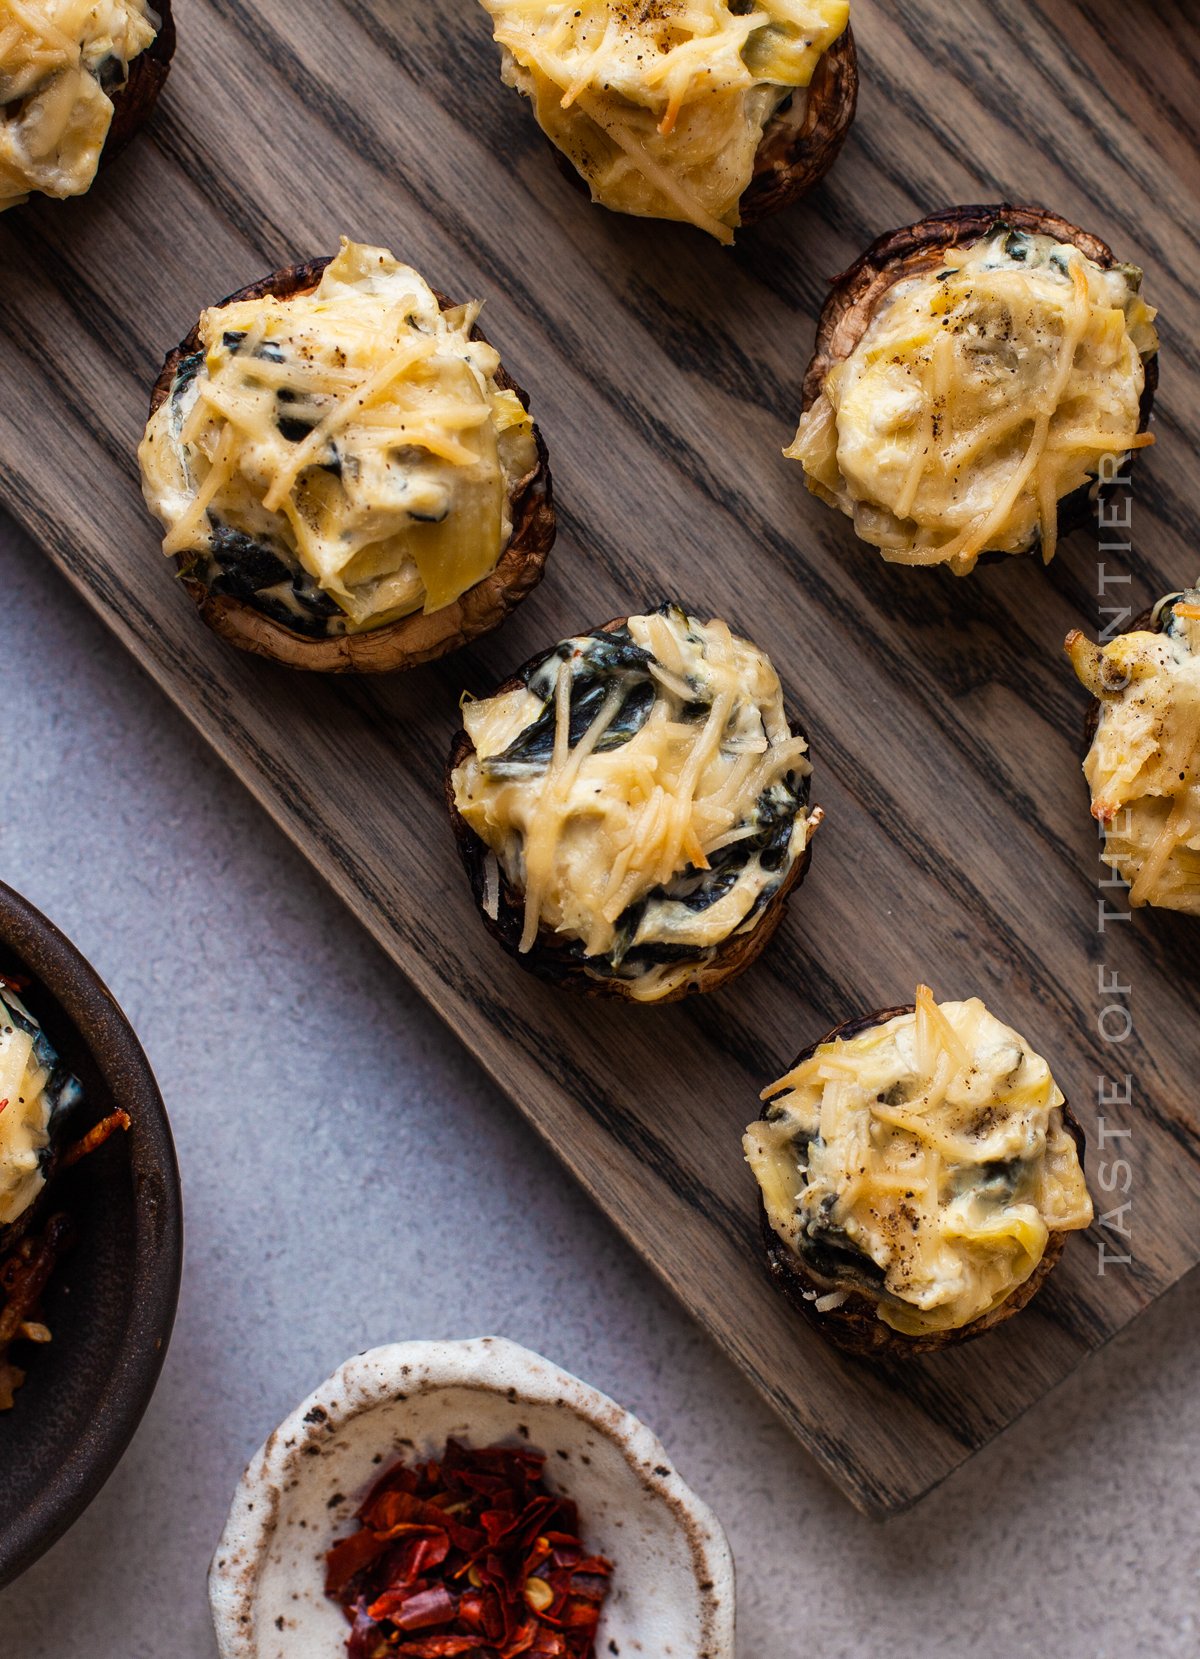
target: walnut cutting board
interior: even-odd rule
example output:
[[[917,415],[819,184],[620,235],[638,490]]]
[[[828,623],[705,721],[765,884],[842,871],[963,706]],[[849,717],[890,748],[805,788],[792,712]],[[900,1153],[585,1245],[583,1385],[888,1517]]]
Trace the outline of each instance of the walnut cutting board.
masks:
[[[472,1],[178,0],[179,51],[159,116],[85,200],[5,214],[0,365],[3,499],[503,1086],[602,1207],[861,1508],[885,1514],[918,1499],[1192,1267],[1200,1256],[1200,1050],[1193,985],[1200,962],[1200,923],[1152,913],[1096,930],[1101,875],[1077,753],[1084,700],[1060,651],[1065,631],[1098,623],[1096,536],[1074,535],[1051,566],[1020,559],[965,579],[886,566],[805,491],[799,467],[783,460],[825,284],[877,233],[955,201],[1038,200],[1095,231],[1144,268],[1164,333],[1156,447],[1141,459],[1132,506],[1134,548],[1104,554],[1134,609],[1200,573],[1196,86],[1200,15],[1183,0],[1133,10],[1122,0],[854,0],[863,82],[859,119],[837,168],[814,197],[724,251],[689,229],[613,218],[565,183],[520,99],[501,86],[486,16]],[[524,385],[550,446],[562,526],[545,583],[499,636],[434,668],[375,682],[300,678],[225,649],[203,629],[171,576],[139,498],[134,453],[156,367],[203,306],[269,269],[334,248],[340,231],[388,244],[446,292],[486,297],[486,329]],[[814,751],[814,799],[827,810],[809,876],[774,944],[750,974],[718,995],[664,1010],[577,1003],[532,980],[491,945],[475,917],[441,807],[441,770],[463,686],[480,692],[545,642],[670,595],[726,617],[768,649],[806,723]],[[981,994],[1047,1054],[1088,1131],[1094,1175],[1119,1147],[1132,1163],[1128,1241],[1098,1226],[1078,1240],[1031,1310],[980,1342],[893,1372],[842,1360],[788,1312],[761,1267],[755,1192],[738,1146],[759,1092],[802,1046],[851,1013],[910,999],[919,977],[945,997]],[[1120,1046],[1099,1037],[1101,965],[1130,985],[1133,1031]],[[1133,1103],[1104,1109],[1129,1138],[1096,1148],[1097,1077],[1130,1073]],[[1098,1274],[1099,1241],[1133,1261]]]

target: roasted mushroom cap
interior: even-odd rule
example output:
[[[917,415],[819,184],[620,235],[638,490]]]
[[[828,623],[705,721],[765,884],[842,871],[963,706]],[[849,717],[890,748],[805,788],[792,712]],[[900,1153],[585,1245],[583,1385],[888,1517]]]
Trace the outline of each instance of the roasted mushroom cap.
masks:
[[[814,188],[831,168],[846,138],[855,115],[859,83],[856,47],[850,26],[822,56],[801,107],[802,119],[795,119],[791,102],[778,110],[766,126],[755,158],[754,175],[740,202],[741,225],[750,226],[788,206]]]
[[[489,932],[522,967],[546,981],[589,997],[617,997],[636,1001],[630,980],[598,976],[587,968],[575,942],[543,926],[530,950],[519,950],[525,919],[524,894],[508,881],[502,868],[497,870],[498,891],[489,905],[487,866],[490,848],[462,817],[455,798],[454,773],[476,750],[466,730],[459,730],[452,743],[445,772],[445,798],[458,848],[481,916]],[[741,973],[755,961],[780,925],[789,897],[803,879],[811,858],[811,834],[801,854],[796,858],[782,883],[774,890],[748,930],[729,934],[691,978],[653,1001],[657,1007],[691,995],[710,991]],[[544,653],[529,660],[522,669],[496,686],[490,696],[518,690],[544,659]],[[609,621],[593,632],[613,632],[626,626],[628,615]],[[800,810],[807,806],[809,789],[806,777],[799,792]],[[796,736],[804,736],[800,724],[788,710],[788,725]]]
[[[975,1339],[1017,1313],[1031,1301],[1058,1261],[1069,1233],[1051,1230],[1042,1256],[1033,1273],[996,1307],[963,1327],[906,1336],[879,1318],[875,1301],[859,1290],[815,1277],[798,1254],[774,1231],[760,1193],[761,1228],[769,1272],[790,1303],[826,1337],[842,1350],[858,1356],[879,1359],[909,1358]],[[913,1004],[888,1008],[843,1022],[799,1053],[787,1071],[798,1068],[824,1044],[850,1040],[869,1029],[915,1012]],[[1082,1168],[1085,1149],[1084,1132],[1065,1101],[1060,1108],[1063,1123],[1075,1144]],[[837,1290],[846,1298],[838,1306],[819,1311],[815,1302]]]
[[[819,319],[815,348],[805,374],[802,391],[802,412],[807,412],[819,396],[831,367],[850,356],[863,338],[889,290],[898,283],[938,269],[948,249],[975,244],[1003,227],[1076,245],[1084,255],[1103,270],[1113,269],[1120,263],[1106,242],[1042,207],[1002,204],[954,207],[879,237],[845,272],[835,278]],[[1093,502],[1104,494],[1110,482],[1101,477],[1082,486],[1058,502],[1058,527],[1061,536],[1089,521]],[[1157,356],[1143,358],[1144,380],[1139,409],[1138,433],[1147,431],[1158,380]],[[979,555],[980,561],[996,561],[1013,555],[990,549]],[[1041,540],[1036,532],[1025,551],[1036,552]]]
[[[187,569],[191,561],[186,553],[175,557],[181,581],[208,625],[230,644],[290,667],[309,671],[373,673],[405,669],[439,658],[498,626],[538,583],[555,537],[556,523],[547,450],[537,425],[533,429],[538,459],[536,469],[510,492],[513,533],[494,570],[450,604],[428,614],[418,611],[371,630],[326,638],[308,638],[237,597],[214,593]],[[331,257],[327,256],[276,271],[228,296],[220,305],[272,295],[282,299],[314,291]],[[152,416],[168,395],[181,362],[200,348],[199,322],[167,357],[153,389],[149,411]],[[528,410],[528,396],[500,366],[493,378],[501,389],[514,391]],[[455,304],[439,292],[436,297],[443,312]],[[482,331],[475,327],[471,338],[484,339]]]
[[[154,41],[131,62],[125,84],[112,93],[113,115],[101,156],[101,164],[118,155],[132,136],[149,119],[167,77],[176,45],[176,31],[172,11],[172,0],[155,0],[154,9],[161,21]]]

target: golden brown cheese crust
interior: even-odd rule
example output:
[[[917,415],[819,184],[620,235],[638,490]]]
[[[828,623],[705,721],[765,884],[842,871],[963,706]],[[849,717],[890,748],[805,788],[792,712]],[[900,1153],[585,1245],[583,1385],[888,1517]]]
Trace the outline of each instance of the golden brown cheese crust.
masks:
[[[845,272],[835,278],[819,319],[814,352],[806,371],[802,388],[802,412],[807,413],[820,395],[831,367],[850,357],[863,338],[889,290],[898,283],[938,269],[949,249],[975,244],[1003,224],[1011,229],[1070,243],[1104,271],[1119,264],[1112,250],[1103,240],[1043,208],[1004,204],[953,207],[881,236]],[[1058,503],[1058,528],[1062,536],[1090,521],[1093,501],[1106,492],[1103,480],[1081,488]],[[1144,381],[1139,410],[1139,434],[1147,431],[1158,381],[1157,356],[1143,359]],[[980,555],[980,561],[996,561],[1009,555],[988,550]],[[1039,538],[1035,536],[1027,551],[1037,551]]]
[[[830,1284],[814,1278],[798,1255],[773,1230],[760,1189],[761,1230],[769,1273],[793,1307],[841,1350],[860,1357],[884,1360],[911,1358],[975,1339],[1016,1314],[1032,1300],[1060,1258],[1068,1235],[1065,1231],[1051,1231],[1042,1257],[1033,1273],[994,1309],[965,1326],[912,1336],[902,1334],[879,1318],[875,1301],[859,1291],[848,1290],[840,1306],[821,1312],[815,1307],[816,1299],[830,1292]],[[849,1041],[869,1029],[915,1012],[914,1004],[889,1008],[847,1020],[801,1051],[786,1070],[794,1072],[826,1044]],[[1060,1108],[1063,1125],[1076,1145],[1081,1168],[1084,1162],[1085,1142],[1083,1130],[1066,1102]]]
[[[444,656],[499,625],[539,582],[556,533],[552,483],[545,443],[535,422],[533,429],[538,461],[535,471],[510,494],[513,533],[494,570],[452,603],[428,614],[419,611],[373,630],[322,639],[306,638],[236,597],[212,593],[200,580],[187,574],[188,555],[177,556],[180,579],[208,626],[230,644],[293,668],[322,672],[374,673],[406,669]],[[227,297],[221,305],[270,296],[286,299],[315,290],[331,257],[327,256],[275,271]],[[199,323],[166,358],[153,388],[149,411],[152,416],[168,395],[181,362],[200,348]],[[514,391],[528,410],[529,397],[501,366],[493,378],[501,389]],[[439,292],[436,299],[444,312],[455,304]],[[471,338],[485,338],[477,327]]]
[[[532,949],[522,952],[519,947],[525,923],[524,895],[507,880],[502,869],[498,872],[498,899],[494,918],[487,909],[485,867],[489,849],[458,810],[453,774],[476,750],[466,730],[459,730],[451,745],[444,776],[445,798],[455,838],[483,924],[502,947],[526,970],[546,981],[585,996],[636,999],[631,982],[617,978],[599,978],[588,971],[571,951],[572,942],[542,926]],[[803,879],[811,858],[811,838],[748,932],[734,932],[717,946],[713,956],[693,978],[654,1000],[656,1007],[715,989],[740,974],[756,960],[782,921],[788,899]],[[494,688],[490,697],[520,689],[531,666],[539,659],[535,658]],[[605,622],[596,632],[612,632],[625,626],[627,615]],[[788,723],[794,733],[804,735],[789,710]]]

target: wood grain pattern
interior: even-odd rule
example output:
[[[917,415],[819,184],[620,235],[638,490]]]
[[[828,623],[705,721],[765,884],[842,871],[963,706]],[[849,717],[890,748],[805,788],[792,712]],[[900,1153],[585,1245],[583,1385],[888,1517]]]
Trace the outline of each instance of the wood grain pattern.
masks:
[[[607,216],[564,182],[521,101],[500,85],[484,15],[470,0],[445,0],[431,36],[428,9],[392,0],[184,0],[173,79],[150,129],[81,202],[35,204],[0,221],[4,292],[0,378],[5,501],[506,1089],[591,1193],[860,1506],[887,1513],[924,1494],[1197,1262],[1200,1243],[1196,926],[1166,913],[1097,931],[1100,867],[1078,766],[1084,700],[1060,651],[1068,627],[1098,622],[1096,536],[1075,534],[1049,568],[1018,559],[968,578],[886,567],[804,489],[799,467],[784,461],[825,283],[881,231],[954,201],[1042,200],[1145,266],[1164,337],[1156,448],[1139,458],[1132,548],[1103,554],[1133,608],[1197,575],[1200,297],[1197,292],[1196,11],[1182,0],[1140,10],[1134,34],[1119,0],[855,0],[863,86],[858,122],[833,173],[808,201],[745,235],[732,255],[687,230]],[[332,248],[340,231],[389,244],[443,290],[486,297],[485,327],[533,398],[559,487],[560,535],[544,584],[500,634],[452,660],[381,683],[313,681],[229,651],[203,629],[171,577],[139,498],[134,454],[157,365],[204,304],[269,270]],[[440,775],[461,688],[484,689],[548,641],[670,594],[729,618],[769,650],[811,735],[815,799],[827,810],[808,879],[763,961],[719,995],[659,1010],[567,1000],[521,973],[481,931],[440,803]],[[851,1013],[908,1000],[919,976],[947,996],[979,992],[1049,1056],[1095,1147],[1097,1076],[1133,1074],[1133,1105],[1105,1110],[1132,1133],[1132,1265],[1097,1274],[1098,1229],[1076,1241],[1034,1306],[980,1342],[891,1371],[846,1360],[815,1338],[770,1285],[757,1237],[756,1194],[737,1147],[760,1090],[804,1043]],[[1116,1049],[1099,1036],[1099,964],[1132,984],[1133,1033]]]

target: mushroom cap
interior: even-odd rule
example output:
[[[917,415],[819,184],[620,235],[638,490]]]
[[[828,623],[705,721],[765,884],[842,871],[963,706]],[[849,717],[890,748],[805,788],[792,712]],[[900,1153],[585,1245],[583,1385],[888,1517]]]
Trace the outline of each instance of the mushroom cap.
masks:
[[[319,639],[304,636],[238,598],[213,592],[198,578],[188,574],[188,555],[175,556],[181,582],[210,628],[229,643],[292,668],[322,672],[373,673],[407,669],[448,654],[499,625],[539,582],[557,530],[547,449],[537,426],[533,426],[538,461],[533,471],[510,487],[513,532],[494,569],[450,604],[428,614],[421,610],[371,630]],[[286,299],[315,290],[331,257],[325,256],[272,272],[218,302],[223,305],[270,295]],[[199,348],[199,321],[166,358],[151,394],[151,416],[167,397],[180,363]],[[494,378],[501,389],[514,391],[528,410],[529,397],[501,365]],[[443,312],[456,303],[434,290]],[[483,341],[487,337],[475,326],[470,337]]]
[[[998,1306],[962,1327],[912,1337],[895,1330],[879,1317],[874,1300],[855,1288],[839,1286],[813,1276],[800,1256],[775,1233],[760,1194],[761,1226],[769,1273],[792,1305],[837,1347],[856,1356],[885,1360],[910,1358],[973,1340],[1019,1312],[1037,1293],[1060,1258],[1068,1235],[1065,1231],[1051,1231],[1042,1257],[1033,1273]],[[884,1009],[844,1021],[798,1054],[788,1070],[794,1070],[826,1043],[851,1040],[866,1030],[915,1011],[911,1004]],[[1082,1166],[1086,1144],[1082,1128],[1065,1101],[1061,1108],[1063,1122],[1076,1146]],[[837,1308],[820,1313],[815,1306],[815,1298],[844,1287],[847,1299]]]
[[[617,997],[636,1001],[629,982],[616,977],[602,979],[588,972],[580,958],[571,954],[572,942],[541,925],[532,948],[523,953],[518,948],[524,925],[524,897],[498,867],[497,915],[493,918],[485,909],[485,869],[489,848],[464,819],[455,802],[453,772],[476,751],[467,731],[459,729],[452,742],[445,771],[445,798],[455,837],[481,917],[489,932],[523,968],[548,982],[588,997]],[[694,978],[653,1001],[655,1007],[712,990],[741,973],[756,960],[782,921],[788,899],[803,879],[811,859],[811,838],[779,887],[770,896],[750,929],[730,934],[716,946],[714,954]],[[541,653],[495,687],[492,696],[518,689],[541,658]],[[627,615],[605,622],[596,632],[612,632],[627,624]],[[788,723],[794,734],[805,735],[789,710]],[[801,806],[807,805],[807,783],[801,795]]]

